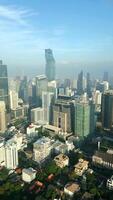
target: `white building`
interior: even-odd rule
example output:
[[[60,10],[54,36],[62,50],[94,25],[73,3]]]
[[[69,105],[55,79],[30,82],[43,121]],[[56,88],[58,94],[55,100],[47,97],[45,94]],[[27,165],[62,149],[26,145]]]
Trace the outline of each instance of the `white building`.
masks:
[[[17,143],[17,150],[21,150],[26,147],[27,147],[27,144],[26,135],[19,132],[13,136],[12,140]]]
[[[43,90],[42,95],[42,107],[44,110],[44,121],[46,121],[49,125],[50,120],[51,110],[51,103],[54,96],[54,93],[50,92],[44,92]]]
[[[74,150],[75,147],[72,141],[67,140],[66,143],[68,152]]]
[[[6,168],[10,169],[14,169],[17,168],[18,164],[18,154],[17,143],[12,140],[11,140],[7,141],[7,142],[5,146],[5,162]]]
[[[69,183],[65,185],[64,189],[64,193],[70,196],[71,197],[73,197],[74,194],[78,192],[79,192],[80,188],[79,184],[77,183]]]
[[[22,172],[22,180],[28,183],[29,183],[35,179],[36,177],[36,170],[32,169],[34,168],[29,168],[27,169],[23,169]]]
[[[107,184],[106,185],[109,190],[113,190],[113,174],[110,179],[107,179]]]
[[[38,135],[38,130],[36,130],[42,126],[33,125],[35,124],[32,123],[27,127],[26,132],[28,137],[34,137]]]
[[[51,152],[52,148],[51,139],[50,139],[46,137],[42,137],[42,138],[36,141],[33,145],[34,159],[36,161],[39,163],[43,163],[45,160],[51,156]]]
[[[3,133],[5,132],[6,128],[6,113],[5,102],[4,101],[0,101],[0,132]]]
[[[69,165],[69,160],[68,156],[67,156],[63,154],[60,154],[54,158],[54,160],[57,166],[61,168],[63,168]]]
[[[11,89],[9,93],[10,99],[10,108],[12,109],[16,109],[18,106],[18,93],[16,91],[12,90]]]
[[[101,103],[102,93],[98,90],[97,90],[93,92],[93,100],[96,105],[101,105]]]
[[[44,122],[44,109],[40,107],[38,107],[31,110],[31,119],[32,123],[39,123],[40,121]]]
[[[4,138],[0,137],[0,166],[6,165],[5,164],[5,151],[4,142]]]

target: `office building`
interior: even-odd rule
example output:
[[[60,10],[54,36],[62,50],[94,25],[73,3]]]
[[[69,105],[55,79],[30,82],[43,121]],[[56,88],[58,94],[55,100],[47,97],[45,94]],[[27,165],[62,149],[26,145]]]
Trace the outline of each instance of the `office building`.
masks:
[[[37,124],[35,123],[39,123],[42,122],[43,124],[44,120],[44,109],[40,107],[32,109],[31,110],[31,122]],[[45,123],[46,123],[46,122],[45,121]]]
[[[107,152],[100,151],[96,151],[92,157],[92,161],[95,165],[110,169],[113,169],[113,151],[108,150]]]
[[[10,169],[14,169],[17,168],[18,164],[18,156],[17,143],[12,140],[11,140],[7,141],[7,142],[5,146],[5,164],[6,168]]]
[[[10,108],[12,109],[16,109],[18,106],[18,93],[16,91],[12,90],[11,92],[11,89],[9,93],[10,101]]]
[[[0,133],[4,133],[6,129],[6,113],[5,102],[4,101],[0,101]]]
[[[97,90],[93,92],[93,97],[92,95],[93,101],[95,104],[96,105],[101,105],[101,101],[102,93],[98,90]]]
[[[20,106],[15,109],[12,109],[11,112],[11,119],[14,120],[22,118],[27,118],[28,116],[28,110],[29,106],[27,105],[23,105],[22,107]]]
[[[74,107],[73,109],[73,105],[71,101],[67,101],[59,99],[58,99],[53,106],[53,125],[62,129],[63,131],[63,132],[67,133],[65,132],[69,133],[73,131],[73,123],[72,123],[73,121],[72,116]]]
[[[91,97],[92,96],[91,89],[91,84],[90,75],[91,74],[87,73],[87,81],[86,85],[87,83],[86,89],[88,97]]]
[[[87,102],[89,103],[79,102],[77,103],[75,103],[75,133],[80,139],[84,139],[85,136],[86,138],[89,134],[93,133],[95,126],[95,120],[94,113],[95,109],[94,104]]]
[[[101,82],[97,82],[96,89],[97,90],[98,90],[103,93],[107,91],[108,89],[109,91],[109,82],[105,81]]]
[[[44,110],[44,121],[48,123],[48,124],[51,123],[52,119],[52,104],[54,101],[54,93],[50,92],[42,92],[42,107]]]
[[[0,101],[4,101],[6,105],[6,108],[9,108],[9,101],[8,86],[8,79],[7,66],[3,64],[1,60],[0,61]]]
[[[83,71],[82,71],[78,74],[77,87],[77,92],[79,95],[83,94]]]
[[[19,98],[21,98],[22,99],[24,103],[28,103],[28,81],[26,76],[24,76],[23,81],[22,79],[20,83],[19,94]]]
[[[56,75],[56,71],[55,60],[53,56],[53,53],[51,49],[45,49],[45,54],[46,66],[45,73],[48,79],[48,81],[52,81],[55,80]]]
[[[113,92],[112,90],[107,92],[103,94],[102,95],[102,100],[101,109],[102,125],[103,128],[109,130],[112,128],[113,122]]]
[[[42,106],[42,93],[43,91],[46,92],[48,88],[48,81],[46,76],[44,75],[39,75],[41,76],[36,76],[36,92],[37,106]]]
[[[108,72],[104,72],[103,79],[103,81],[108,81],[109,79]]]

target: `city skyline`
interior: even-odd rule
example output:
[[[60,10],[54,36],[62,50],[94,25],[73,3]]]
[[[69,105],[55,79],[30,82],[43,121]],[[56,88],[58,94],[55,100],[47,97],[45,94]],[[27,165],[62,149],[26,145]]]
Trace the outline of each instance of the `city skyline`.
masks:
[[[112,56],[113,52],[113,44],[112,46],[113,36],[112,24],[113,18],[113,2],[109,0],[101,0],[93,2],[87,0],[85,1],[81,0],[78,2],[73,0],[65,2],[64,0],[55,2],[48,0],[46,2],[42,1],[34,1],[30,2],[26,1],[10,0],[10,4],[8,0],[0,0],[0,33],[1,37],[0,44],[2,47],[0,51],[1,59],[4,60],[4,63],[7,63],[10,75],[14,75],[19,73],[20,75],[28,73],[28,75],[40,74],[40,73],[44,72],[45,66],[44,53],[44,49],[51,48],[54,52],[56,63],[58,75],[64,75],[61,73],[59,73],[60,69],[65,69],[65,75],[66,77],[69,73],[73,75],[73,71],[78,72],[78,68],[85,69],[90,72],[94,72],[94,66],[96,72],[98,68],[98,73],[107,68],[108,71],[112,72],[113,60]]]

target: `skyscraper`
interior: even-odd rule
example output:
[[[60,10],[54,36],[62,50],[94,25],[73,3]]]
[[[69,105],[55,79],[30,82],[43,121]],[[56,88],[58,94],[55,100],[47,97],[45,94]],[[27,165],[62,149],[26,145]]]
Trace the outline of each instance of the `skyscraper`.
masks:
[[[50,92],[42,92],[42,107],[44,110],[44,121],[48,122],[46,123],[51,123],[52,119],[52,103],[54,99],[54,93]]]
[[[59,100],[61,99],[57,100],[56,100],[55,104],[53,106],[53,125],[57,127],[62,128],[62,129],[64,132],[68,132],[69,133],[73,131],[73,117],[74,119],[73,112],[73,103],[71,101]]]
[[[56,74],[54,73],[56,73],[55,60],[53,56],[53,53],[51,49],[45,49],[45,53],[46,65],[45,73],[48,79],[48,81],[56,80],[55,79]]]
[[[5,162],[6,168],[10,169],[14,169],[17,168],[18,164],[18,156],[17,143],[11,140],[8,140],[5,146]]]
[[[36,96],[37,106],[42,106],[42,92],[45,91],[46,93],[48,86],[48,81],[46,76],[44,75],[38,75],[40,76],[36,76]]]
[[[75,134],[81,138],[82,140],[85,136],[86,137],[91,133],[93,133],[95,125],[94,122],[95,122],[94,119],[95,121],[94,116],[94,104],[89,104],[89,102],[87,103],[81,102],[77,102],[79,103],[75,103]]]
[[[16,91],[12,90],[9,91],[10,101],[10,108],[12,109],[16,109],[18,106],[18,93]]]
[[[111,90],[112,91],[105,92],[102,96],[101,110],[102,114],[102,126],[104,129],[108,129],[108,130],[112,128],[113,122],[113,91]]]
[[[3,133],[5,132],[6,128],[6,113],[5,102],[4,101],[0,101],[0,132]]]
[[[87,85],[86,90],[87,88],[87,93],[88,97],[91,97],[92,96],[91,89],[91,84],[90,75],[91,74],[87,73]]]
[[[109,80],[108,73],[109,72],[104,72],[103,79],[103,81],[108,81]]]
[[[9,107],[9,103],[8,88],[8,80],[7,67],[5,64],[4,66],[1,60],[0,61],[0,101],[4,101],[6,105],[6,109],[7,108]]]
[[[83,94],[83,71],[82,71],[78,74],[77,87],[77,92],[79,95]]]

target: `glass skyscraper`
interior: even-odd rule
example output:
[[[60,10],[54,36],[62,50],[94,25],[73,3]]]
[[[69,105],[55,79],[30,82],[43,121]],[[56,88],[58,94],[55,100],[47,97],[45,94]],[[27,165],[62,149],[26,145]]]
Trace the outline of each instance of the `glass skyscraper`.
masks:
[[[76,103],[75,106],[75,133],[78,137],[79,135],[79,138],[83,139],[83,138],[88,136],[88,135],[93,133],[94,131],[95,125],[94,110],[95,112],[94,105],[94,104],[85,103],[79,102],[81,103]]]
[[[55,60],[53,56],[53,53],[51,49],[45,49],[45,53],[46,65],[45,73],[48,79],[48,81],[52,81],[55,80],[56,69],[55,64]]]
[[[6,105],[6,108],[10,107],[9,106],[9,102],[8,87],[8,77],[7,70],[7,66],[3,64],[1,60],[0,61],[0,101],[4,101]]]
[[[102,102],[101,106],[102,106],[101,110],[102,120],[102,126],[105,130],[106,129],[110,130],[112,128],[113,124],[113,90],[110,90],[106,92],[102,95]]]

